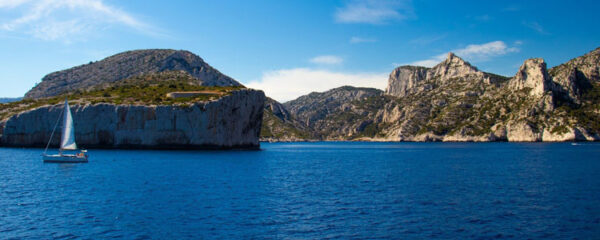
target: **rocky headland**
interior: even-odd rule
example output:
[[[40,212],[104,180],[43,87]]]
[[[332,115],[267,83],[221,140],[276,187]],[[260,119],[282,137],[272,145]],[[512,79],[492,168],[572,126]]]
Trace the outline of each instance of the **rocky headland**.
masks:
[[[140,148],[163,149],[206,149],[259,148],[258,136],[261,126],[264,94],[260,91],[246,89],[234,90],[228,95],[217,100],[196,102],[186,105],[143,105],[100,103],[90,104],[84,104],[74,101],[71,108],[76,131],[76,138],[78,145],[88,148]],[[22,147],[45,147],[63,108],[62,104],[44,106],[16,114],[0,124],[3,128],[1,142],[3,146]],[[55,134],[52,140],[52,146],[56,147],[60,141],[60,134]]]
[[[0,105],[0,145],[14,147],[44,147],[49,140],[57,120],[62,112],[62,103],[66,97],[71,105],[77,144],[84,148],[136,148],[159,149],[259,149],[259,137],[262,123],[265,98],[263,91],[249,89],[206,64],[201,58],[187,51],[163,50],[137,50],[118,54],[96,62],[49,74],[21,100]],[[60,141],[60,126],[51,140],[51,146],[56,147]]]

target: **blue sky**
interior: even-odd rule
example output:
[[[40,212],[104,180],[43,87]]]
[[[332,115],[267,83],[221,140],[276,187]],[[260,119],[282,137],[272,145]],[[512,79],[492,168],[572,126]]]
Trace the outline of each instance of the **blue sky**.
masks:
[[[329,1],[316,0],[290,1],[273,0],[255,1],[186,1],[46,0],[0,0],[0,71],[0,97],[20,97],[47,73],[98,60],[125,50],[152,48],[186,49],[197,54],[214,67],[248,86],[262,89],[277,100],[285,101],[313,91],[322,91],[343,85],[385,88],[387,76],[397,65],[412,64],[431,66],[440,61],[447,52],[452,51],[483,70],[511,77],[526,58],[543,57],[551,67],[600,47],[600,20],[596,15],[600,5],[594,1],[470,1],[349,0]]]

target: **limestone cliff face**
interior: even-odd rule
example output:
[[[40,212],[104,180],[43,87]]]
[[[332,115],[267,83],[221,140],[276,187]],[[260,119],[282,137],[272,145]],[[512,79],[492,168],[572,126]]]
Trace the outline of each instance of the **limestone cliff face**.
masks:
[[[233,79],[223,74],[211,66],[198,56],[188,51],[181,50],[161,49],[149,49],[147,50],[137,50],[120,53],[106,58],[100,61],[93,62],[68,69],[51,73],[45,76],[40,83],[25,94],[25,99],[31,99],[54,96],[77,90],[88,90],[91,88],[109,84],[132,77],[150,73],[155,73],[169,71],[184,71],[196,78],[199,84],[206,86],[241,86],[241,84]]]
[[[409,66],[402,66],[393,70],[389,77],[389,82],[387,87],[385,91],[386,94],[402,97],[413,91],[413,89],[417,88],[418,84],[426,79],[428,68],[423,67]]]
[[[490,81],[490,77],[459,57],[452,53],[448,53],[447,58],[436,66],[430,68],[415,66],[402,66],[397,68],[390,74],[385,94],[398,97],[403,97],[414,93],[432,89],[436,85],[443,84],[453,78],[463,78],[468,77],[484,81]]]
[[[239,148],[258,148],[265,96],[263,92],[249,89],[241,89],[214,101],[198,102],[188,106],[154,106],[116,105],[103,103],[90,105],[84,105],[72,104],[71,109],[75,125],[76,139],[79,146],[85,148],[212,148],[220,149]],[[3,146],[44,147],[50,137],[53,128],[62,110],[62,105],[55,105],[42,107],[15,115],[8,119],[3,126],[1,142]],[[60,137],[60,128],[55,135],[52,142],[54,146],[58,145]]]
[[[552,80],[548,74],[546,64],[544,60],[540,58],[535,58],[526,60],[517,73],[511,80],[509,84],[510,88],[516,91],[521,90],[526,88],[530,89],[530,95],[535,96],[542,96],[545,92],[553,90],[553,84]]]
[[[549,73],[552,77],[554,82],[559,86],[561,91],[570,99],[577,103],[581,103],[581,98],[584,93],[593,87],[593,84],[600,83],[600,65],[598,64],[600,61],[600,48],[598,48],[582,56],[573,59],[565,63],[550,69]]]

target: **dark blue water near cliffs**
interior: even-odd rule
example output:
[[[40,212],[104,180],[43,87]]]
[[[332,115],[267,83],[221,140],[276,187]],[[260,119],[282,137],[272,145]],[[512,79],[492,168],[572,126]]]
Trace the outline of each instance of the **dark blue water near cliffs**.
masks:
[[[198,239],[248,239],[255,238],[412,239],[496,239],[563,239],[567,238],[596,239],[600,238],[600,144],[588,143],[520,144],[508,143],[262,143],[262,151],[158,151],[92,150],[89,164],[42,164],[39,149],[0,149],[0,239],[53,238]]]

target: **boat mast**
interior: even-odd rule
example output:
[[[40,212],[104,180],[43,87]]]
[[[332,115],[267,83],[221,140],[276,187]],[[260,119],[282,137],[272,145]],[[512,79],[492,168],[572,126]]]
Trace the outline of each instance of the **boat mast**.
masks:
[[[49,140],[44,151],[44,154],[46,154],[47,150],[49,147],[49,146],[54,134],[60,120],[64,112],[64,108],[63,108],[60,113],[59,117],[58,117],[53,130],[52,132]]]

